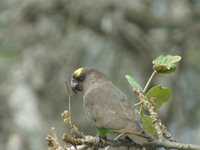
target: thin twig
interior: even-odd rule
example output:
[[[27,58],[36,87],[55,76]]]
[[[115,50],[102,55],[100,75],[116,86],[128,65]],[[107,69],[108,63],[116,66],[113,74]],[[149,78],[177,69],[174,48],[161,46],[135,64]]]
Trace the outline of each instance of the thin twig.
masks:
[[[153,72],[150,77],[146,84],[144,89],[143,92],[144,93],[145,93],[150,84],[150,82],[151,82],[153,78],[156,73],[156,71],[153,71]]]
[[[55,129],[54,127],[51,127],[51,130],[55,139],[57,145],[60,147],[60,143],[59,142],[56,134]]]
[[[72,97],[70,90],[68,86],[68,85],[66,78],[64,81],[67,89],[68,95],[68,104],[69,114],[71,118],[71,95]]]
[[[139,102],[133,105],[136,106],[143,104],[142,103],[142,101]]]
[[[48,145],[50,149],[51,148],[50,150],[56,150],[61,149],[61,147],[56,134],[55,129],[54,127],[51,127],[51,130],[53,134],[53,137],[52,135],[48,135],[46,138],[46,140],[48,141]]]
[[[71,128],[71,133],[75,135],[76,137],[83,138],[84,137],[83,133],[81,133],[78,129],[78,127],[74,124],[72,119],[71,116],[70,116],[68,111],[64,111],[61,115],[61,117],[62,117],[64,122]]]

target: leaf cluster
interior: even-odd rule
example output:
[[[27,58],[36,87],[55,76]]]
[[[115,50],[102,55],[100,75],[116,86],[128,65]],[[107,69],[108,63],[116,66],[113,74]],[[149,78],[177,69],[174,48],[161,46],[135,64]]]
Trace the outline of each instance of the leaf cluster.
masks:
[[[154,108],[155,106],[156,110],[158,109],[171,98],[172,94],[172,92],[170,88],[159,85],[155,86],[151,88],[146,92],[146,87],[147,89],[154,75],[159,73],[166,74],[174,73],[176,71],[177,67],[176,63],[180,61],[181,60],[181,56],[175,56],[167,55],[165,56],[161,55],[156,58],[156,59],[152,61],[153,66],[152,68],[153,72],[151,76],[144,89],[142,87],[139,83],[137,83],[135,79],[129,75],[125,75],[126,78],[133,89],[137,89],[143,93],[148,101],[149,101],[153,98],[155,101]],[[156,130],[151,117],[147,114],[145,114],[145,109],[144,109],[142,104],[141,103],[141,108],[142,108],[140,112],[141,116],[141,121],[143,126],[146,131],[152,135],[156,135]]]

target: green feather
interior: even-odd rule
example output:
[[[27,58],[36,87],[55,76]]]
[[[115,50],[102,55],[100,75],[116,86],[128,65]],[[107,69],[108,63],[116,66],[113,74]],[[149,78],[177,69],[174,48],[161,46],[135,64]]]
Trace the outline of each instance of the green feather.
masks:
[[[106,138],[107,134],[112,134],[112,131],[109,129],[101,127],[96,127],[97,130],[100,137],[102,138]]]

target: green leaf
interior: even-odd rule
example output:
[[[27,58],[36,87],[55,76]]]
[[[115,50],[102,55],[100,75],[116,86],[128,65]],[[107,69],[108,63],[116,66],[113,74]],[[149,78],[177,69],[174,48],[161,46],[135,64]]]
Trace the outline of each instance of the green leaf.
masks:
[[[167,55],[165,56],[162,55],[158,56],[155,60],[154,59],[152,63],[154,64],[153,69],[158,73],[164,73],[168,74],[176,71],[176,67],[175,63],[179,62],[181,60],[181,56],[175,56]]]
[[[168,101],[172,94],[172,93],[171,89],[170,89],[166,87],[158,86],[156,86],[152,88],[147,92],[146,96],[149,101],[151,99],[149,98],[155,97],[156,99],[156,107],[157,109],[164,103]]]
[[[145,130],[146,131],[152,135],[155,135],[156,134],[156,130],[151,118],[149,117],[151,116],[145,115],[142,113],[141,115],[141,119],[143,127]]]
[[[135,79],[128,75],[125,75],[125,76],[129,83],[133,88],[138,89],[141,91],[142,91],[142,87],[135,81]]]

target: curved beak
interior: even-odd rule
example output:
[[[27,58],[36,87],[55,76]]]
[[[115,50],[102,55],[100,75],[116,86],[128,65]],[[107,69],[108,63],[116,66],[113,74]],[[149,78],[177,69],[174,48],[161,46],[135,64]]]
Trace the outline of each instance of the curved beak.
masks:
[[[71,87],[75,94],[76,93],[77,93],[79,85],[79,83],[76,79],[72,77],[71,82]]]

